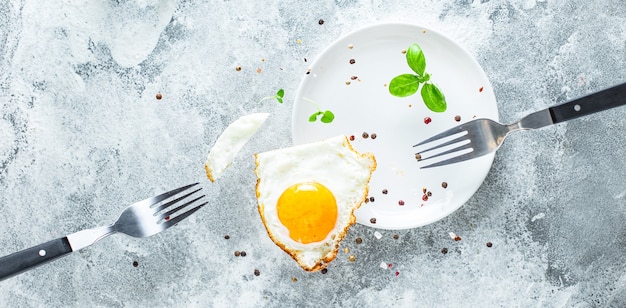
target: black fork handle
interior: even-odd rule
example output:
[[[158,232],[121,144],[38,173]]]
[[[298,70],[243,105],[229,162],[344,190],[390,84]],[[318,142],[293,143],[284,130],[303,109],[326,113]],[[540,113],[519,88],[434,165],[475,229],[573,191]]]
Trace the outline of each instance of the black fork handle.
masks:
[[[568,102],[560,105],[548,108],[554,124],[563,122],[583,116],[621,106],[626,105],[626,82],[588,95]]]
[[[47,242],[0,258],[0,281],[14,276],[36,267],[52,261],[69,254],[73,251],[66,237],[55,239]]]

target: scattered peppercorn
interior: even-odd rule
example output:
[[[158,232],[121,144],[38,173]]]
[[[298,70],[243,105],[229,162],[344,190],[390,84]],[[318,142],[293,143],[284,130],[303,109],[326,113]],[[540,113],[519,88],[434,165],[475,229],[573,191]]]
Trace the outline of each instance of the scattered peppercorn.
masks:
[[[398,203],[400,206],[404,206],[405,202],[403,200],[399,200]]]
[[[366,139],[367,137],[368,139],[369,135],[367,132],[363,132],[362,135],[362,137]]]
[[[447,254],[448,253],[448,249],[446,248],[442,248],[441,253],[443,254]]]
[[[355,262],[356,258],[355,255],[350,255],[348,259],[350,262]]]
[[[305,56],[304,61],[304,62],[308,62],[307,58]]]
[[[427,124],[431,123],[432,121],[433,120],[429,117],[425,117],[424,119],[424,123]]]
[[[228,240],[229,238],[230,240],[230,236],[229,235],[225,235],[224,238]]]
[[[369,198],[370,202],[374,202],[375,200],[376,199],[372,196]]]
[[[345,247],[347,248],[344,248],[344,253],[346,253],[346,254],[350,252],[349,248]]]
[[[418,153],[415,154],[415,159],[419,161],[420,159],[421,161],[421,155]]]
[[[362,238],[358,237],[355,239],[355,241],[357,244],[361,244],[362,242]]]
[[[240,251],[235,251],[234,254],[237,258],[238,257],[241,255]]]
[[[235,69],[237,71],[241,71],[242,69],[242,67],[240,66],[236,66]]]
[[[388,194],[388,190],[387,189],[383,189],[382,192],[382,194]]]
[[[292,279],[292,282],[296,282],[299,280],[295,277],[292,277],[291,281]]]
[[[325,268],[321,270],[321,272],[322,274],[326,274],[328,272],[327,268]]]
[[[479,92],[483,92],[483,89],[485,88],[481,87],[479,88]]]
[[[376,218],[371,218],[370,221],[371,224],[375,224],[376,222]]]
[[[399,235],[398,234],[394,234],[393,237],[394,241],[395,240],[399,239]]]
[[[162,98],[162,94],[161,93],[157,93],[156,96],[156,98],[157,100],[161,100]]]
[[[138,267],[139,263],[137,261],[133,261],[132,265],[134,266],[132,267]]]
[[[257,269],[254,270],[254,275],[257,276],[261,275],[260,274],[260,271]]]
[[[406,54],[407,50],[406,52],[406,49],[404,49],[400,52],[403,54]]]
[[[351,76],[350,80],[351,78],[351,80],[355,80],[359,78],[356,76]]]
[[[258,71],[256,72],[260,74],[262,71],[262,70],[259,66],[256,71]]]
[[[372,139],[376,139],[377,138],[377,134],[376,133],[372,133],[370,137]]]
[[[355,140],[355,136],[353,135],[352,134],[349,138],[350,141],[354,141]]]
[[[355,64],[356,60],[355,62],[355,59],[350,59],[349,62],[351,64]]]
[[[369,198],[365,198],[364,202],[367,204],[368,202],[369,204]]]
[[[425,194],[422,196],[422,200],[425,201],[429,200],[428,199],[428,195],[426,194]]]
[[[318,23],[319,25],[323,25],[324,24],[324,20],[323,19],[319,19]]]
[[[424,194],[425,193],[427,192],[427,188],[424,187],[422,190]]]
[[[432,196],[432,192],[430,191],[428,191],[427,194],[428,197],[431,197]]]
[[[462,238],[460,236],[456,235],[455,234],[454,241],[461,241]]]
[[[348,47],[349,49],[353,49],[354,48],[353,44],[349,44]]]
[[[395,276],[399,276],[400,273],[397,271],[395,272]]]
[[[460,122],[461,121],[461,117],[458,115],[457,114],[454,118],[454,119],[456,122]]]
[[[442,181],[442,186],[445,190],[446,187],[447,189],[448,183],[444,181],[443,183]]]
[[[248,254],[244,251],[241,251],[240,255],[243,257],[244,257]]]
[[[493,246],[492,242],[487,242],[486,245],[487,247],[491,248]]]

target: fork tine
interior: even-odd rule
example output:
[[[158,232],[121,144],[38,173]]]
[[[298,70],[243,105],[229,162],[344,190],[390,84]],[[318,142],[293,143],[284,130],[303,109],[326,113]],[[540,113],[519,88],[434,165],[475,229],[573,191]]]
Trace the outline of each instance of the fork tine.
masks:
[[[166,199],[175,195],[185,190],[194,186],[198,185],[200,183],[195,183],[185,186],[181,187],[154,197],[149,198],[135,203],[135,205],[148,206],[154,205],[155,204]]]
[[[455,148],[445,151],[423,159],[420,159],[420,161],[423,161],[438,157],[448,154],[453,153],[459,152],[459,151],[467,149],[472,149],[472,145],[471,143],[467,143],[465,144],[464,144]]]
[[[463,132],[465,129],[464,125],[459,125],[442,132],[418,143],[413,146],[414,147],[418,146],[434,141],[459,133]]]
[[[184,199],[197,192],[201,190],[203,188],[198,188],[198,189],[179,197],[166,203],[159,205],[153,208],[152,211],[153,213],[157,213],[162,210]]]
[[[458,143],[465,140],[469,140],[467,136],[467,134],[466,134],[454,139],[449,141],[442,144],[437,145],[427,149],[419,152],[419,154],[423,154],[430,151],[440,148],[450,145]]]
[[[420,169],[424,169],[441,166],[460,162],[471,159],[477,157],[475,153],[476,152],[471,152],[458,156],[429,165],[419,167]]]
[[[182,214],[164,222],[162,225],[166,228],[168,228],[178,223],[192,214],[207,204],[207,202],[204,202],[196,207]]]
[[[174,208],[166,212],[155,216],[157,216],[157,220],[159,220],[165,218],[178,212],[193,203],[205,197],[205,195],[202,195],[184,204]],[[173,201],[167,204],[172,205],[174,204],[176,200]],[[178,200],[181,198],[177,199]]]

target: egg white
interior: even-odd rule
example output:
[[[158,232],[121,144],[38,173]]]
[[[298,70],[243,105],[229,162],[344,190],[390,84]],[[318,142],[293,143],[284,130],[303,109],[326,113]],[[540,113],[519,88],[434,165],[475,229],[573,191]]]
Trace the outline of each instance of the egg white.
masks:
[[[279,247],[292,256],[301,267],[308,271],[315,271],[323,268],[336,257],[340,242],[344,237],[350,226],[357,222],[353,212],[361,205],[367,196],[369,180],[376,167],[375,157],[371,153],[360,154],[354,150],[345,136],[337,136],[323,141],[286,148],[255,154],[256,164],[255,172],[258,179],[256,188],[259,212],[270,237]],[[296,183],[315,182],[322,184],[333,193],[338,207],[336,224],[323,241],[305,244],[293,240],[289,235],[289,231],[279,220],[276,207],[278,199],[287,188]]]
[[[222,175],[232,162],[238,153],[248,141],[253,136],[268,117],[269,113],[253,113],[241,117],[229,125],[218,138],[208,154],[205,164],[205,169],[207,177],[213,182]]]

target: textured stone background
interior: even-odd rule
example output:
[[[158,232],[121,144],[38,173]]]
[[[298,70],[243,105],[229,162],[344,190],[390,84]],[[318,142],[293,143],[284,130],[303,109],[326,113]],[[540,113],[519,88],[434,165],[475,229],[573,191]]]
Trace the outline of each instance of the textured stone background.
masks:
[[[354,263],[342,251],[325,275],[306,273],[269,240],[257,213],[254,192],[253,153],[290,145],[290,119],[293,96],[309,62],[339,36],[376,22],[399,21],[425,25],[452,37],[480,62],[494,86],[502,121],[511,122],[532,111],[626,81],[626,7],[622,0],[512,0],[396,1],[368,0],[300,1],[296,4],[260,1],[22,1],[12,0],[0,2],[0,256],[82,229],[110,223],[128,203],[198,180],[210,196],[210,205],[177,227],[145,240],[116,235],[63,259],[0,283],[0,304],[15,307],[48,306],[52,307],[265,306],[361,306],[478,307],[483,306],[626,307],[626,222],[625,144],[626,109],[617,109],[550,128],[514,135],[498,151],[492,170],[475,196],[457,212],[433,225],[406,231],[380,231],[384,238],[376,240],[373,229],[356,224],[342,245],[358,257]],[[273,113],[261,132],[265,138],[253,138],[221,181],[210,185],[201,168],[210,146],[225,127],[241,115],[253,112]],[[283,87],[287,93],[285,105],[257,101]],[[450,239],[451,230],[464,238],[458,243]],[[246,250],[247,257],[233,257],[234,250]],[[379,262],[393,263],[392,269],[382,270]],[[356,246],[354,238],[363,237],[364,243]]]

